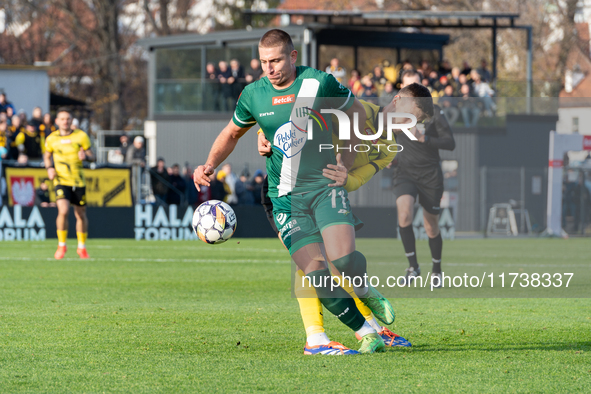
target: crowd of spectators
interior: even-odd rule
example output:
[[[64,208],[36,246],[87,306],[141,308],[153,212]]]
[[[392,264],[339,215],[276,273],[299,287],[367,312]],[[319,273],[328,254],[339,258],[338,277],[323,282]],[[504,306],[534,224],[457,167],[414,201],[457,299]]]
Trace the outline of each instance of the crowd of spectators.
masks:
[[[449,123],[453,125],[461,120],[466,127],[472,127],[476,126],[481,116],[493,117],[497,109],[494,99],[495,93],[491,86],[491,74],[488,68],[487,62],[483,59],[479,68],[474,70],[465,60],[461,67],[452,67],[449,62],[445,60],[435,67],[426,60],[415,66],[409,60],[395,66],[386,59],[376,66],[368,74],[362,74],[358,69],[351,70],[348,80],[346,70],[339,65],[339,59],[333,58],[324,71],[334,74],[336,79],[347,86],[359,98],[383,106],[390,102],[400,88],[403,73],[414,72],[418,73],[423,84],[430,90],[435,102],[442,108]]]
[[[187,204],[195,206],[209,200],[220,200],[232,205],[261,205],[261,192],[265,175],[262,170],[256,170],[252,178],[246,167],[239,176],[234,173],[230,164],[225,164],[210,176],[211,186],[203,186],[200,192],[196,190],[193,180],[193,169],[187,162],[182,169],[178,164],[174,164],[170,167],[166,167],[165,158],[158,158],[157,165],[152,167],[149,171],[153,194],[157,205],[182,204]]]
[[[232,59],[229,63],[223,60],[216,63],[207,63],[206,68],[206,80],[203,87],[205,101],[204,102],[204,109],[207,111],[233,111],[239,96],[243,89],[246,85],[260,79],[263,73],[258,59],[252,59],[248,68],[246,71],[237,59]]]
[[[7,98],[5,92],[0,92],[0,162],[3,160],[12,160],[19,164],[25,165],[30,161],[41,162],[45,148],[45,137],[57,129],[50,113],[43,114],[42,110],[39,106],[34,108],[30,117],[28,117],[26,112],[22,109],[17,112],[14,106]]]

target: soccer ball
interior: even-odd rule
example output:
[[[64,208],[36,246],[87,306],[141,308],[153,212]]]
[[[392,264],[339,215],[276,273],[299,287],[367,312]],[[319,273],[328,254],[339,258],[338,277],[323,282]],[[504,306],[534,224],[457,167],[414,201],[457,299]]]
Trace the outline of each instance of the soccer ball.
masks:
[[[235,213],[229,205],[219,200],[211,200],[203,203],[195,210],[192,221],[192,226],[194,231],[200,240],[210,244],[217,244],[222,243],[231,238],[235,231],[237,222]]]

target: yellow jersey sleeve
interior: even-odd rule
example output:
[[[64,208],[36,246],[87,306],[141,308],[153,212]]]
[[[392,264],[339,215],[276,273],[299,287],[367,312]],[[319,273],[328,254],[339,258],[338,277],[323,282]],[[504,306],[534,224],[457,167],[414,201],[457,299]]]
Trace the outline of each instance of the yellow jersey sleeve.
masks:
[[[53,153],[53,148],[52,144],[54,140],[54,138],[53,133],[46,138],[45,143],[45,152]]]
[[[89,137],[84,131],[77,129],[76,131],[80,133],[79,136],[80,141],[79,143],[80,145],[85,151],[91,148],[91,142]]]

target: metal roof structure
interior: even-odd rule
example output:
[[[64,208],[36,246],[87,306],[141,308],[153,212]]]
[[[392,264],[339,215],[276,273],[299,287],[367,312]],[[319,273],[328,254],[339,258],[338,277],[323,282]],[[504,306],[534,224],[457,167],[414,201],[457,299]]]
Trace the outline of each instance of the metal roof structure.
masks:
[[[276,9],[264,10],[244,10],[245,15],[267,15],[288,16],[291,24],[291,16],[304,18],[297,23],[307,24],[313,26],[316,22],[336,27],[347,27],[352,28],[356,26],[383,28],[404,28],[457,29],[490,29],[492,34],[492,79],[496,82],[497,74],[497,29],[524,29],[527,35],[527,97],[531,97],[532,93],[533,74],[532,70],[533,52],[532,26],[515,24],[520,14],[511,12],[459,11],[375,11],[370,12],[343,10],[345,11],[329,10],[302,10]]]
[[[319,22],[354,25],[359,24],[367,26],[371,25],[409,27],[452,27],[489,28],[493,24],[502,23],[498,26],[516,27],[515,20],[519,18],[519,13],[501,12],[455,11],[391,11],[377,12],[322,10],[300,10],[278,9],[270,9],[266,10],[245,10],[244,14],[259,15],[278,15],[301,16],[311,18],[306,22]],[[473,23],[465,23],[471,21]]]

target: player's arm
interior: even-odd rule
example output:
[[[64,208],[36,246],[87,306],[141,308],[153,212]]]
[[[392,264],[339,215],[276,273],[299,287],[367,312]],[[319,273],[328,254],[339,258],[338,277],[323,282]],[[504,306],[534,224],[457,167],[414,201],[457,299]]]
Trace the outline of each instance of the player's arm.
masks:
[[[18,133],[14,140],[14,146],[18,146],[23,145],[25,141],[25,137],[24,132],[23,133],[22,131]]]
[[[358,121],[357,128],[361,133],[364,129],[366,121],[366,114],[365,109],[362,104],[357,98],[353,98],[354,100],[353,104],[345,111],[351,121],[351,126],[354,127],[353,123],[354,121],[354,113],[358,113]],[[344,166],[348,169],[352,167],[355,160],[356,153],[353,147],[363,142],[358,138],[354,132],[351,132],[351,138],[349,142],[344,144],[343,147],[351,147],[350,152],[347,148],[342,150],[342,158]]]
[[[429,135],[425,135],[425,141],[426,145],[439,149],[451,151],[455,149],[455,140],[452,133],[451,129],[440,108],[434,108],[436,113],[433,118],[433,124],[429,127],[435,127],[438,137],[433,137]]]
[[[52,151],[48,150],[46,146],[46,150],[43,156],[44,164],[44,165],[47,170],[49,180],[53,180],[55,178],[56,174],[55,168],[53,164],[52,155]]]
[[[238,141],[252,126],[240,127],[236,125],[233,121],[230,121],[228,125],[221,132],[216,139],[211,149],[205,165],[198,166],[195,170],[193,175],[193,179],[197,189],[200,191],[200,186],[205,185],[210,186],[209,175],[213,174],[215,168],[227,158],[234,149]]]
[[[79,158],[81,161],[85,161],[94,162],[96,159],[93,152],[91,150],[91,143],[89,138],[87,134],[84,133],[82,139],[82,140],[78,154]]]

